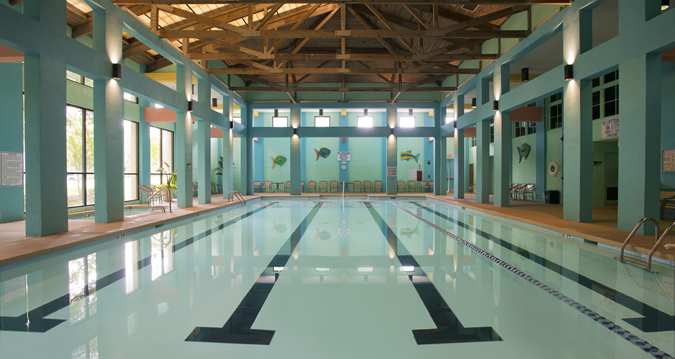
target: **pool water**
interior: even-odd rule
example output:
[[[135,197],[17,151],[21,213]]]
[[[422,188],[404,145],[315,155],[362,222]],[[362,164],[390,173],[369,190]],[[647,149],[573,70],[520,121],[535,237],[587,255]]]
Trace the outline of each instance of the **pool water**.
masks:
[[[560,234],[468,211],[434,200],[363,199],[261,200],[121,238],[116,238],[0,267],[0,358],[456,358],[672,358],[675,354],[675,293],[672,267],[657,265],[655,274],[616,261],[612,250],[564,238]]]

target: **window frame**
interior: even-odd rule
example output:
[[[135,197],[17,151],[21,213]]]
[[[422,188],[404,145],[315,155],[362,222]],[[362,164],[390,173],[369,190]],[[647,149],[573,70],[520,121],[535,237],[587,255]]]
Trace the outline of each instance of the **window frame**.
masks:
[[[155,128],[160,131],[159,144],[159,152],[160,172],[153,172],[153,168],[150,168],[150,179],[152,184],[152,176],[159,176],[160,180],[159,184],[165,184],[165,175],[170,175],[174,172],[175,166],[175,146],[174,142],[175,136],[175,132],[173,131],[154,126],[150,126],[149,125],[150,129]],[[163,164],[164,162],[164,136],[165,132],[171,133],[171,151],[172,155],[171,162],[171,172],[167,173],[164,172]],[[150,158],[150,163],[152,163],[152,158]],[[152,155],[150,152],[150,156]]]
[[[140,131],[140,126],[137,122],[125,119],[124,121],[131,123],[135,126],[136,144],[135,149],[136,165],[135,169],[135,173],[123,171],[123,178],[126,178],[126,176],[135,176],[136,178],[135,198],[133,199],[125,200],[125,202],[129,202],[136,201],[140,200],[140,195],[139,191],[140,183],[140,166],[139,162],[140,156],[140,137],[139,139]]]
[[[66,167],[66,181],[68,180],[68,176],[82,176],[82,190],[83,196],[82,201],[82,205],[67,205],[68,208],[81,208],[95,205],[95,191],[94,194],[94,199],[91,204],[87,199],[87,181],[89,176],[92,176],[94,185],[95,187],[95,164],[94,167],[94,171],[88,171],[87,160],[87,113],[91,113],[93,119],[94,110],[71,104],[66,104],[66,112],[69,106],[70,107],[75,109],[81,111],[82,115],[81,119],[82,139],[82,151],[80,155],[82,160],[82,171],[70,171],[67,164]]]
[[[620,116],[619,99],[619,84],[620,74],[618,69],[613,70],[598,76],[592,79],[592,86],[593,90],[591,95],[592,111],[592,120],[596,120],[608,118],[614,118]],[[608,95],[612,90],[615,95],[611,100],[607,99]],[[610,108],[614,108],[614,113],[607,114]]]

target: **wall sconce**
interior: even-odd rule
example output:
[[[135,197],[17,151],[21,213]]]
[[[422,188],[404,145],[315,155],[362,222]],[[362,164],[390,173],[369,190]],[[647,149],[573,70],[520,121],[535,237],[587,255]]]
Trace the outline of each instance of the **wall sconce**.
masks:
[[[231,120],[229,122],[229,128],[232,129],[234,128],[234,122],[235,121]]]
[[[530,79],[529,72],[529,68],[527,67],[525,67],[521,69],[521,81],[529,81]]]
[[[473,97],[475,98],[472,98],[471,102],[471,106],[474,108],[478,107],[477,106],[477,98]]]
[[[218,105],[218,99],[216,98],[212,98],[212,107],[217,107]]]
[[[457,121],[454,121],[453,124],[453,128],[456,129],[457,129]]]
[[[390,128],[390,136],[395,136],[395,132],[394,128]]]
[[[116,80],[120,80],[122,76],[122,65],[119,63],[113,63],[112,66],[112,78]]]
[[[493,103],[493,110],[498,111],[499,109],[499,102],[498,100],[494,100]]]
[[[670,7],[670,0],[661,0],[661,11],[665,11],[669,9]]]
[[[564,66],[564,79],[566,80],[570,80],[574,79],[574,67],[572,64],[568,64]]]
[[[193,111],[193,106],[194,108],[193,102],[194,104],[193,100],[189,100],[187,103],[187,111],[189,112]]]
[[[293,135],[296,136],[298,135],[298,129],[294,127],[293,130]]]

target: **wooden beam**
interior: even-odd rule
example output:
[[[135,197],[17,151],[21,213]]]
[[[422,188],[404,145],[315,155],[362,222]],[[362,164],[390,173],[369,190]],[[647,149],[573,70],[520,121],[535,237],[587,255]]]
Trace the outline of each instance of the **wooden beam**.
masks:
[[[344,37],[349,38],[419,38],[468,39],[487,39],[495,37],[510,38],[522,38],[529,35],[529,31],[525,30],[473,30],[455,31],[433,30],[418,31],[408,30],[388,30],[368,29],[366,30],[354,29],[342,31],[343,30],[264,30],[245,35],[238,35],[243,38],[284,39],[302,38],[309,39],[339,39]],[[167,30],[160,31],[160,36],[165,38],[172,39],[191,38],[228,40],[236,38],[230,31],[216,30],[181,30],[177,31]]]
[[[374,68],[368,69],[340,68],[331,67],[327,68],[313,67],[281,68],[275,68],[271,71],[252,68],[232,67],[227,68],[212,68],[208,70],[210,73],[234,75],[256,75],[279,74],[343,74],[348,75],[355,74],[359,75],[364,74],[380,74],[401,73],[401,69],[393,68]],[[405,69],[405,74],[452,74],[456,73],[467,74],[477,74],[480,69],[454,69],[442,68],[440,69],[430,68]]]
[[[330,60],[367,62],[370,61],[389,61],[412,62],[423,60],[430,63],[445,63],[453,61],[466,60],[493,60],[499,57],[497,54],[463,53],[453,54],[443,50],[438,51],[433,57],[429,58],[425,55],[413,55],[409,56],[384,54],[382,53],[348,53],[343,54],[327,53],[265,53],[255,50],[243,47],[239,47],[239,52],[220,52],[206,53],[194,52],[189,55],[192,60],[217,60],[232,61],[255,60],[292,61],[326,61]]]
[[[421,5],[436,4],[443,5],[454,4],[458,5],[471,4],[488,4],[503,5],[526,4],[545,4],[568,5],[572,3],[572,0],[368,0],[369,3],[382,4],[412,4]],[[289,0],[189,0],[188,2],[192,4],[258,4],[262,3],[271,4],[284,4]],[[120,5],[161,4],[185,4],[186,0],[113,0],[113,3]],[[364,0],[303,0],[302,3],[307,3],[314,4],[318,3],[349,4],[357,4],[364,3]]]
[[[231,90],[239,92],[291,92],[354,92],[379,92],[392,90],[392,88],[384,86],[376,87],[304,87],[287,87],[267,86],[263,87],[255,86],[249,86],[245,87],[232,87]],[[419,87],[416,85],[410,85],[410,88],[402,87],[400,90],[395,88],[395,91],[402,92],[449,92],[456,91],[457,87]]]

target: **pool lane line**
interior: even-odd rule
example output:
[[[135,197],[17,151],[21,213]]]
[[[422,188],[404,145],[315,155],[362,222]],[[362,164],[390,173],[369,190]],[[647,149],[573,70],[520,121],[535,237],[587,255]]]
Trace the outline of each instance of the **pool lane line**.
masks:
[[[490,327],[480,327],[468,328],[464,326],[438,291],[414,257],[375,209],[370,202],[363,202],[375,222],[387,241],[389,246],[396,255],[402,266],[407,267],[412,267],[408,277],[428,312],[436,327],[432,329],[417,329],[412,331],[415,340],[418,345],[431,344],[461,343],[495,341],[502,341],[501,337]]]
[[[275,332],[274,330],[252,329],[254,323],[279,277],[280,272],[284,270],[289,259],[298,244],[324,202],[320,201],[316,203],[310,212],[303,220],[289,237],[256,280],[227,321],[222,327],[196,327],[185,340],[191,342],[202,342],[259,345],[269,345]]]
[[[14,317],[0,316],[0,331],[9,331],[39,333],[44,333],[62,323],[68,321],[60,319],[50,319],[46,317],[70,305],[71,299],[69,294],[65,294],[27,312]],[[191,237],[180,243],[173,246],[173,252],[178,251],[214,233],[255,214],[279,202],[272,202],[224,222],[217,226]],[[81,299],[88,296],[95,291],[99,291],[125,277],[125,269],[123,268],[98,279],[96,281],[95,289],[92,291],[87,283],[84,289],[84,295]],[[137,267],[139,271],[151,263],[151,256],[149,256],[137,261]]]
[[[655,358],[660,359],[675,359],[671,355],[663,351],[654,345],[630,332],[611,320],[569,297],[509,263],[489,252],[468,241],[463,239],[446,229],[429,221],[407,209],[394,204],[398,208],[425,223],[444,233],[449,237],[469,248],[474,253],[482,256],[526,281],[543,290],[601,325],[610,331],[616,334]]]
[[[627,318],[623,320],[645,333],[671,331],[675,330],[675,316],[666,313],[626,294],[545,258],[529,251],[519,246],[446,215],[442,213],[413,201],[411,203],[424,210],[448,221],[456,224],[468,230],[470,230],[490,241],[548,269],[576,283],[601,295],[610,300],[635,312],[643,316],[643,318]]]

